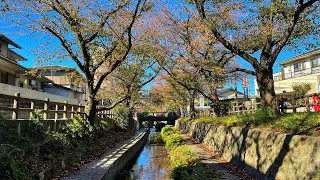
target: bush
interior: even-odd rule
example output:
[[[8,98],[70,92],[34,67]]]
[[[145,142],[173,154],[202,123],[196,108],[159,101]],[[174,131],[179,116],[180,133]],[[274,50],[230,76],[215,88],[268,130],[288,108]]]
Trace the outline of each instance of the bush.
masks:
[[[30,120],[25,123],[25,127],[23,132],[21,132],[21,136],[30,138],[32,140],[35,142],[40,142],[44,141],[46,134],[45,128],[44,127],[42,123],[38,120]]]
[[[116,135],[115,130],[110,130],[107,124],[98,124],[94,127],[92,126],[85,120],[80,117],[75,117],[72,121],[68,123],[62,128],[64,132],[49,132],[45,131],[44,126],[37,120],[27,121],[19,137],[15,128],[10,128],[0,121],[0,179],[34,179],[42,170],[54,167],[56,163],[61,163],[60,159],[74,159],[76,163],[80,159],[81,159],[98,154],[108,147],[111,147],[117,140],[123,138]],[[122,136],[127,137],[129,133],[124,132]],[[57,171],[60,169],[54,169]]]
[[[173,149],[169,152],[170,157],[172,166],[175,168],[177,167],[181,167],[193,164],[196,160],[195,156],[193,154],[188,148],[186,145],[180,145]]]
[[[180,135],[180,134],[175,133],[173,134],[169,134],[171,135],[167,136],[165,141],[166,143],[166,149],[170,151],[171,150],[175,148],[180,145],[182,145],[182,139]]]
[[[63,156],[67,154],[71,151],[71,142],[67,139],[67,135],[62,133],[58,133],[56,132],[54,133],[48,133],[44,144],[40,146],[40,153],[49,157],[56,157]]]
[[[20,149],[12,145],[6,144],[0,144],[0,179],[26,179],[23,170],[21,170],[21,168],[22,164],[19,164],[19,159],[23,159],[24,152]]]
[[[78,139],[83,137],[88,136],[90,137],[93,130],[93,128],[88,121],[78,116],[76,116],[76,117],[72,119],[72,121],[66,124],[63,128],[63,129],[67,135],[68,136],[71,138]]]
[[[168,126],[163,127],[161,130],[161,135],[165,143],[166,141],[167,136],[171,135],[169,134],[174,134],[175,132],[172,127],[173,126],[166,125]]]
[[[238,119],[240,119],[239,125],[252,126],[257,126],[269,121],[269,120],[273,119],[272,118],[271,114],[269,110],[265,108],[261,109],[259,109],[252,113],[253,112],[244,112],[243,114],[239,115]]]
[[[124,105],[122,104],[117,105],[115,108],[112,109],[112,110],[115,122],[119,127],[123,129],[127,129],[129,125],[129,119],[130,113],[129,108],[128,108]]]

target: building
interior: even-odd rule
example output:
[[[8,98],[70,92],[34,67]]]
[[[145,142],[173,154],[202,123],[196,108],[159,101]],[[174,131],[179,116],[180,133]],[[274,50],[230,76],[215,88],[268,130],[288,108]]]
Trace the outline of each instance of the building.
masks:
[[[61,85],[68,88],[73,89],[80,92],[85,92],[86,90],[85,81],[84,83],[85,78],[78,72],[76,68],[74,68],[63,66],[40,66],[42,67],[33,68],[38,71],[36,72],[47,78],[51,80],[56,84]]]
[[[239,92],[232,88],[224,88],[217,91],[217,92],[220,101],[228,101],[236,99],[236,95],[238,99],[243,99],[243,93]],[[210,101],[206,98],[201,95],[198,99],[195,100],[195,109],[197,110],[201,110],[210,109]]]
[[[320,48],[318,48],[313,50],[293,57],[285,60],[278,64],[283,66],[280,72],[273,74],[275,91],[277,95],[281,94],[285,90],[289,94],[293,94],[293,86],[297,84],[306,83],[311,83],[311,89],[307,94],[319,93],[320,91],[319,83],[320,77]],[[259,88],[255,79],[255,94],[259,96]]]
[[[68,101],[66,102],[73,104],[78,104],[83,102],[83,98],[78,98],[77,95],[69,95],[73,93],[75,90],[61,86],[56,84],[50,79],[45,76],[41,77],[37,76],[34,76],[29,73],[29,69],[19,64],[20,61],[26,61],[26,59],[14,51],[14,49],[21,49],[23,48],[2,34],[0,34],[0,93],[4,95],[14,96],[17,93],[19,93],[21,97],[32,99],[37,99],[41,100],[48,99],[51,101],[60,102]],[[69,93],[65,94],[58,94],[53,91],[49,89],[54,87]],[[0,99],[0,106],[6,106],[8,99]]]
[[[34,68],[31,70],[36,70],[37,73],[46,78],[50,80],[51,80],[52,83],[48,83],[44,85],[44,88],[46,92],[62,96],[73,98],[78,100],[83,104],[85,104],[86,96],[86,91],[85,78],[78,72],[76,68],[67,67],[63,66],[42,66],[40,67]]]
[[[51,82],[49,79],[32,76],[27,73],[28,69],[19,64],[19,61],[26,61],[26,58],[23,57],[17,53],[12,50],[15,48],[22,49],[22,47],[18,45],[4,35],[0,34],[0,81],[2,89],[3,90],[11,86],[15,86],[26,89],[30,89],[34,90],[43,91],[42,86],[44,83],[48,83]]]

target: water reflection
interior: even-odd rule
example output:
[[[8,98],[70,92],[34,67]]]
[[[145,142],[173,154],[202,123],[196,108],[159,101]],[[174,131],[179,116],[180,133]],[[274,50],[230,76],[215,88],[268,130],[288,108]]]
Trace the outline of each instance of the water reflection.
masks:
[[[165,180],[170,179],[171,168],[170,161],[167,155],[165,150],[165,146],[161,144],[160,145],[156,144],[147,144],[144,148],[130,172],[125,179],[128,180]],[[155,132],[151,132],[151,134],[153,133]]]

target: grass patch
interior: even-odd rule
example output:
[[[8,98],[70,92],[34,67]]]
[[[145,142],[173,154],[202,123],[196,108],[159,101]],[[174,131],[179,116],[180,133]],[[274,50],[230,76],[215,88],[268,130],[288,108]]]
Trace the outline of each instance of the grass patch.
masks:
[[[184,144],[180,135],[173,127],[169,126],[165,126],[161,131],[162,138],[166,144],[166,150],[168,151],[171,163],[173,170],[171,174],[171,178],[175,180],[209,180],[220,179],[220,175],[215,172],[213,168],[209,168],[205,165],[198,163],[199,161],[195,156],[189,149],[187,145]]]
[[[181,118],[178,120],[187,121],[200,122],[213,124],[217,124],[231,126],[241,126],[254,128],[254,127],[274,130],[284,132],[291,134],[304,134],[312,136],[320,136],[320,113],[312,113],[314,112],[304,113],[280,114],[276,116],[271,115],[268,110],[264,109],[260,109],[255,112],[251,113],[252,112],[246,112],[240,115],[235,115],[220,117],[202,117],[190,120],[190,118]]]

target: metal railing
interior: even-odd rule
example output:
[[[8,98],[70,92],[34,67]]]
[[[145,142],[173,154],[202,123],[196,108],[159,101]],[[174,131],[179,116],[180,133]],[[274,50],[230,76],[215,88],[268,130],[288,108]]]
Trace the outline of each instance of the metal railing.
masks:
[[[273,77],[274,81],[279,81],[295,78],[309,75],[313,74],[320,73],[320,67],[316,67],[312,68],[308,68],[297,72],[293,72],[281,74],[283,73],[281,72],[277,75]]]

